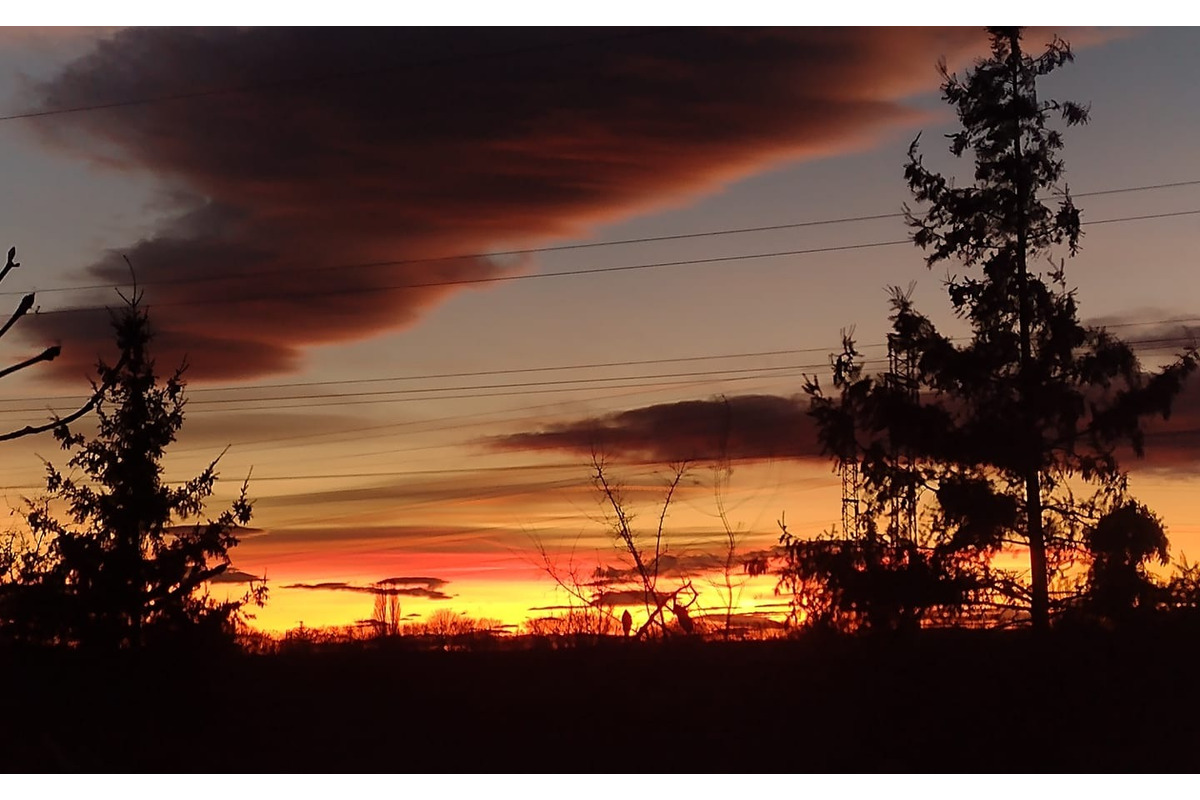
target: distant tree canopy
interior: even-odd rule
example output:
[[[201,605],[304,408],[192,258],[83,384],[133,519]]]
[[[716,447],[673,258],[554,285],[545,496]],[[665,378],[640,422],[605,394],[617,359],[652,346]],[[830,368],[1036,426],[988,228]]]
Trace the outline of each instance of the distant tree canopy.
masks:
[[[1104,609],[1137,604],[1145,560],[1166,557],[1166,541],[1156,517],[1129,496],[1127,479],[1115,456],[1122,445],[1142,455],[1142,419],[1167,414],[1197,362],[1194,348],[1152,375],[1144,370],[1130,347],[1104,329],[1082,326],[1059,251],[1074,257],[1081,243],[1080,213],[1062,180],[1062,136],[1048,122],[1056,114],[1068,127],[1086,122],[1088,109],[1075,103],[1039,99],[1036,80],[1073,59],[1068,45],[1056,38],[1037,58],[1024,52],[1020,28],[990,28],[991,54],[962,79],[941,65],[943,98],[956,109],[962,129],[949,138],[952,155],[974,157],[973,178],[960,184],[925,167],[915,140],[909,150],[904,176],[922,211],[905,210],[915,244],[926,251],[926,264],[957,263],[945,284],[954,312],[970,325],[970,339],[958,345],[915,308],[908,292],[893,289],[890,344],[894,362],[907,364],[911,376],[863,376],[861,358],[849,337],[835,363],[832,395],[812,379],[807,387],[824,449],[841,464],[855,463],[861,473],[862,526],[838,539],[810,542],[785,535],[784,583],[794,588],[819,583],[846,610],[890,625],[906,614],[917,617],[934,605],[962,605],[983,600],[1024,607],[1036,628],[1047,628],[1052,611],[1051,580],[1077,558],[1092,558],[1091,585],[1104,596]],[[1007,546],[1029,551],[1028,574],[993,570],[990,558]],[[916,535],[892,510],[919,498],[923,514]]]
[[[216,601],[207,594],[206,583],[229,567],[229,550],[237,543],[236,530],[252,517],[245,484],[239,498],[216,518],[198,521],[216,480],[216,461],[193,479],[175,487],[163,482],[161,459],[183,424],[183,367],[163,384],[156,376],[149,348],[151,337],[147,315],[136,294],[113,319],[120,359],[115,367],[99,362],[96,407],[97,431],[91,439],[61,423],[53,430],[63,449],[70,453],[68,474],[47,463],[47,496],[28,502],[24,515],[30,535],[25,547],[9,550],[7,582],[0,587],[0,622],[10,637],[34,642],[111,647],[138,647],[166,639],[203,634],[219,637],[229,635],[245,602],[264,600],[266,587],[259,585],[239,601]],[[66,504],[66,520],[54,514],[56,504]]]

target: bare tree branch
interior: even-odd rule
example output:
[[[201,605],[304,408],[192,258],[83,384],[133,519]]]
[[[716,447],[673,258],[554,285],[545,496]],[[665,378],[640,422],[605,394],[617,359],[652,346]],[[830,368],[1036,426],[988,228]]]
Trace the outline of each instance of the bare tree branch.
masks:
[[[20,263],[15,261],[16,251],[16,247],[11,247],[8,252],[6,265],[0,273],[0,283],[5,278],[12,269],[20,267]]]
[[[0,434],[0,442],[12,440],[26,436],[46,432],[75,421],[94,409],[96,405],[109,387],[108,383],[97,388],[89,400],[77,410],[64,417],[57,417],[49,423],[37,426],[30,426],[11,432]],[[124,355],[118,362],[113,371],[118,371],[126,364]],[[50,348],[57,351],[58,347]],[[36,363],[34,360],[28,363]]]
[[[0,329],[0,337],[4,336],[14,324],[32,308],[35,298],[33,293],[24,295],[17,308],[6,323]]]
[[[25,361],[6,368],[0,371],[0,378],[2,378],[33,365],[45,361],[50,361],[57,357],[61,352],[61,348],[56,345],[46,349],[41,353]]]

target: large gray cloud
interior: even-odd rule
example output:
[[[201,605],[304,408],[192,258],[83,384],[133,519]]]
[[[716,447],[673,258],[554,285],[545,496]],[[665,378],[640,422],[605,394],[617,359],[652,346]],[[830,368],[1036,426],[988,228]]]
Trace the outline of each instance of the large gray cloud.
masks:
[[[40,108],[52,109],[200,92],[194,96],[34,120],[43,141],[110,168],[153,173],[164,185],[166,220],[152,235],[125,248],[154,308],[158,356],[167,365],[188,353],[196,379],[247,377],[295,369],[306,345],[354,340],[410,324],[460,286],[428,285],[500,276],[524,265],[482,257],[419,261],[582,234],[590,225],[691,196],[779,163],[864,146],[892,127],[919,118],[901,100],[936,83],[935,60],[945,54],[954,64],[985,43],[981,31],[966,29],[715,29],[638,31],[156,28],[120,31],[35,90]],[[106,314],[84,312],[31,318],[23,334],[64,341],[64,355],[53,368],[73,377],[87,371],[98,350],[110,348]],[[129,272],[119,254],[112,252],[90,266],[80,280],[100,285],[128,283]],[[203,91],[251,84],[254,91]],[[111,291],[92,298],[112,304]]]

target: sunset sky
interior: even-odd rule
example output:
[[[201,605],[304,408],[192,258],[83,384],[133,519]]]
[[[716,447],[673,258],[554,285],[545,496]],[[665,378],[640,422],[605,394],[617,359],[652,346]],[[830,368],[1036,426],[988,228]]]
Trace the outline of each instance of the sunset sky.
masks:
[[[17,246],[22,265],[0,288],[8,303],[35,289],[39,310],[0,342],[6,364],[61,342],[63,357],[3,382],[0,429],[15,429],[79,407],[97,355],[114,351],[104,309],[130,281],[126,255],[147,295],[161,374],[188,357],[189,402],[183,434],[166,461],[169,481],[190,478],[226,448],[213,515],[249,475],[255,525],[232,555],[237,574],[268,575],[271,598],[256,620],[265,629],[348,623],[371,616],[370,583],[402,577],[404,613],[422,616],[441,607],[516,624],[566,600],[538,564],[537,540],[563,565],[619,564],[590,476],[591,447],[598,437],[643,531],[652,533],[673,459],[694,459],[665,523],[678,569],[694,577],[704,607],[718,602],[707,571],[723,542],[712,471],[728,398],[733,472],[724,502],[746,553],[774,545],[782,516],[793,534],[818,534],[839,520],[839,486],[803,412],[802,375],[825,375],[841,329],[851,327],[874,367],[884,355],[888,286],[915,283],[918,308],[955,331],[939,273],[927,271],[902,222],[904,152],[920,130],[927,162],[969,179],[969,163],[953,163],[942,137],[956,122],[938,95],[938,58],[960,71],[987,49],[982,29],[170,29],[0,29],[0,246]],[[1056,32],[1073,43],[1077,60],[1042,83],[1042,95],[1091,103],[1091,124],[1066,132],[1067,180],[1087,223],[1082,253],[1067,266],[1084,317],[1136,342],[1147,367],[1162,363],[1200,323],[1200,32],[1196,29],[1034,29],[1025,38],[1034,49]],[[1153,425],[1146,461],[1131,463],[1133,492],[1165,518],[1174,554],[1200,555],[1200,386],[1191,385],[1169,423]],[[66,459],[49,435],[0,444],[0,487],[10,509],[43,489],[41,457],[60,465]],[[740,604],[746,612],[779,609],[770,578],[745,585]]]

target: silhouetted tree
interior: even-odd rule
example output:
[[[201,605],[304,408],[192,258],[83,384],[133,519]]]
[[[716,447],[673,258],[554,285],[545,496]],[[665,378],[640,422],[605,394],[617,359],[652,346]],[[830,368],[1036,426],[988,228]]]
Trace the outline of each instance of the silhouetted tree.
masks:
[[[570,604],[566,609],[552,615],[527,619],[523,624],[523,629],[527,634],[537,637],[552,637],[556,640],[568,644],[594,644],[602,638],[616,635],[618,627],[609,609],[598,608],[589,604]]]
[[[402,624],[402,612],[399,591],[395,587],[391,587],[383,583],[377,583],[374,588],[374,601],[371,621],[379,634],[385,636],[394,636],[399,635]]]
[[[1197,619],[1197,615],[1200,610],[1200,564],[1190,564],[1185,557],[1181,556],[1163,589],[1163,605],[1170,611],[1190,615],[1192,619]]]
[[[565,559],[553,556],[537,537],[532,538],[539,554],[538,565],[568,596],[567,612],[556,619],[544,618],[533,622],[539,632],[571,633],[581,639],[610,635],[618,631],[641,640],[678,634],[710,635],[718,630],[728,639],[735,630],[734,608],[749,576],[766,573],[766,566],[756,572],[751,571],[748,558],[739,553],[740,537],[730,520],[724,498],[733,469],[727,454],[727,433],[721,438],[720,455],[713,464],[716,517],[722,523],[725,551],[712,560],[704,556],[691,562],[672,553],[666,525],[675,496],[691,467],[688,461],[672,463],[660,506],[653,510],[656,522],[651,529],[635,523],[636,513],[619,481],[614,481],[610,464],[599,450],[592,450],[591,477],[613,544],[624,565],[598,564],[586,572],[572,553]],[[705,579],[722,598],[721,615],[706,615],[698,605],[700,593],[692,572],[709,572]],[[636,622],[627,607],[618,617],[616,606],[643,607],[646,616]]]
[[[664,613],[670,610],[683,633],[692,633],[695,628],[688,609],[699,599],[691,580],[677,581],[670,589],[660,586],[661,570],[668,543],[665,537],[665,525],[673,498],[688,469],[687,462],[674,463],[672,477],[666,489],[654,532],[652,550],[647,536],[638,531],[633,523],[633,515],[627,505],[620,485],[611,481],[604,457],[596,451],[592,454],[592,482],[607,510],[607,521],[618,549],[632,561],[632,571],[596,569],[596,585],[601,588],[596,602],[602,602],[604,591],[624,582],[636,582],[634,593],[640,595],[648,617],[636,632],[637,637],[648,637],[656,628],[663,638],[672,632]]]
[[[531,537],[538,554],[538,565],[567,596],[567,605],[556,614],[527,620],[525,624],[528,632],[537,636],[554,636],[582,642],[594,642],[597,638],[612,635],[622,623],[617,617],[613,605],[606,601],[604,592],[597,590],[594,566],[590,568],[578,562],[573,550],[564,562],[550,552],[544,542],[535,535]],[[632,619],[626,610],[622,619],[629,617],[631,626]]]
[[[430,614],[423,622],[406,625],[403,630],[404,635],[422,637],[440,648],[453,647],[460,649],[467,649],[485,647],[493,643],[495,639],[504,629],[504,624],[498,620],[489,618],[473,618],[465,614],[447,609],[438,609]]]
[[[136,291],[113,321],[121,358],[116,366],[98,363],[97,433],[90,439],[60,423],[54,434],[69,455],[69,474],[47,463],[47,497],[29,502],[24,516],[36,546],[27,549],[16,566],[16,579],[0,597],[1,620],[12,634],[35,641],[115,647],[138,647],[156,640],[198,634],[229,635],[246,601],[263,602],[266,586],[257,583],[242,600],[216,601],[207,594],[206,583],[229,567],[229,550],[237,543],[236,530],[252,517],[244,483],[239,498],[215,519],[198,521],[216,480],[216,460],[199,475],[177,487],[163,483],[161,459],[184,423],[183,367],[163,384],[156,376],[149,350],[151,334],[147,317]],[[54,516],[52,503],[66,503],[67,520]]]
[[[970,605],[983,584],[980,566],[972,556],[945,548],[927,547],[889,531],[868,530],[862,537],[850,538],[829,534],[813,539],[796,538],[781,521],[783,558],[779,571],[779,588],[791,598],[789,623],[806,627],[848,632],[864,629],[898,631],[915,630],[935,610],[951,615]]]
[[[927,552],[988,556],[1009,545],[1029,549],[1029,582],[994,572],[992,584],[1028,607],[1035,628],[1046,628],[1050,613],[1049,579],[1108,514],[1129,504],[1125,473],[1119,468],[1115,451],[1124,444],[1142,455],[1142,417],[1169,413],[1172,401],[1197,363],[1193,348],[1153,376],[1144,372],[1130,347],[1104,330],[1079,324],[1074,291],[1067,288],[1064,260],[1050,261],[1056,247],[1074,256],[1081,236],[1080,216],[1062,179],[1061,134],[1048,126],[1050,114],[1059,114],[1068,126],[1086,122],[1088,109],[1074,103],[1038,99],[1036,80],[1073,59],[1068,45],[1056,38],[1038,58],[1023,52],[1020,28],[991,29],[991,55],[961,79],[942,66],[944,98],[956,108],[962,129],[949,138],[951,154],[974,156],[973,180],[961,185],[925,167],[914,140],[904,176],[923,212],[906,211],[914,242],[927,252],[927,266],[957,261],[964,273],[947,275],[946,287],[956,315],[970,324],[970,340],[958,346],[915,309],[907,293],[894,289],[891,342],[898,358],[912,364],[917,391],[909,391],[888,380],[861,376],[861,361],[850,339],[835,366],[835,396],[826,396],[815,380],[808,387],[823,446],[837,458],[860,461],[869,516],[919,489],[925,489]],[[1031,266],[1042,259],[1050,264],[1044,273]],[[1057,197],[1053,208],[1044,201],[1049,192]],[[1086,485],[1091,493],[1080,498],[1074,493]]]
[[[1153,559],[1162,565],[1168,564],[1168,539],[1160,519],[1144,505],[1130,500],[1107,512],[1086,535],[1086,545],[1092,560],[1088,577],[1088,603],[1102,616],[1118,621],[1127,619],[1131,614],[1153,610],[1161,590],[1146,573],[1146,564]]]
[[[712,465],[714,499],[717,515],[724,537],[719,578],[710,581],[722,600],[724,614],[721,628],[722,636],[727,639],[734,634],[734,609],[738,606],[745,586],[751,576],[751,571],[747,563],[747,557],[741,554],[742,532],[731,522],[728,511],[727,496],[733,472],[733,463],[729,453],[729,444],[733,421],[733,410],[727,399],[722,398],[723,417],[716,457]]]

